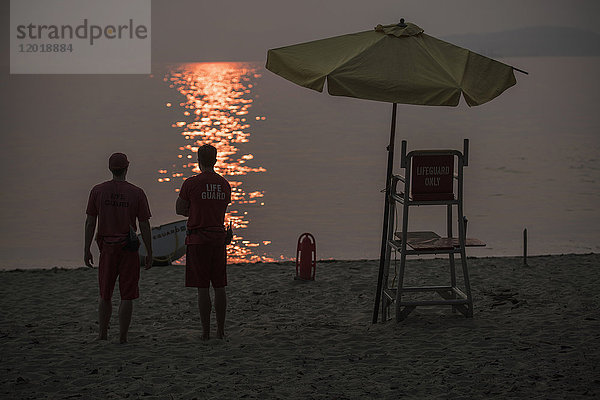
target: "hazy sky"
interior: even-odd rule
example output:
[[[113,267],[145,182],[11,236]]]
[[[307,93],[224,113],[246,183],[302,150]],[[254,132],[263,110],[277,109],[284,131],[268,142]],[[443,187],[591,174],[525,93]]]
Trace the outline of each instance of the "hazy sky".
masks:
[[[386,24],[397,22],[401,17],[418,25],[431,35],[440,36],[453,34],[491,32],[523,27],[546,25],[573,26],[599,32],[600,0],[431,0],[409,1],[387,0],[303,0],[297,1],[281,0],[209,1],[187,0],[154,1],[152,5],[154,57],[158,59],[176,59],[187,58],[239,60],[259,60],[265,58],[265,49],[341,34],[371,29],[379,23]]]
[[[544,25],[577,27],[600,33],[598,18],[600,14],[600,0],[422,0],[418,1],[380,0],[305,0],[294,1],[282,0],[153,0],[152,5],[152,23],[153,59],[176,61],[243,60],[263,60],[267,49],[329,36],[371,29],[379,23],[386,24],[396,22],[401,17],[420,26],[429,34],[439,36],[455,34],[491,32],[523,27]],[[2,60],[7,63],[9,8],[9,0],[0,0],[1,23],[4,28]]]

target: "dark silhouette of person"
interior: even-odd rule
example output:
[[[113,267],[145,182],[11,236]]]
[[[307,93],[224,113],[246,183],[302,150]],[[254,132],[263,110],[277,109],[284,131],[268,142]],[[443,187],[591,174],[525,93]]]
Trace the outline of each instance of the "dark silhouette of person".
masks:
[[[176,213],[188,217],[186,243],[186,269],[185,286],[198,288],[198,304],[202,327],[202,340],[208,340],[210,336],[210,315],[212,307],[209,289],[211,283],[214,290],[215,306],[217,329],[217,337],[221,339],[225,337],[226,299],[227,274],[226,269],[227,259],[225,242],[226,232],[224,225],[225,213],[228,205],[231,201],[231,187],[227,180],[214,171],[217,153],[216,148],[210,145],[203,145],[198,150],[198,162],[201,173],[185,180],[181,188],[176,204]]]
[[[86,209],[84,261],[88,267],[92,267],[93,259],[90,248],[97,224],[96,241],[100,251],[98,270],[98,277],[100,297],[99,302],[99,340],[106,340],[108,327],[112,312],[112,296],[117,277],[118,277],[121,300],[119,310],[120,342],[125,344],[133,310],[133,300],[139,297],[140,260],[138,251],[139,241],[135,235],[137,219],[147,252],[144,269],[150,269],[152,265],[151,229],[149,222],[151,215],[147,198],[142,189],[126,181],[129,162],[126,155],[122,153],[113,153],[109,159],[109,168],[113,175],[113,179],[92,187]]]

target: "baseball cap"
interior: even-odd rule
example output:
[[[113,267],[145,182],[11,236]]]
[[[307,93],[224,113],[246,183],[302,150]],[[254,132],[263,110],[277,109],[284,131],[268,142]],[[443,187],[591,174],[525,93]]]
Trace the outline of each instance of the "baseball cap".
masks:
[[[129,162],[126,155],[122,153],[115,153],[110,156],[109,161],[109,168],[116,169],[120,169],[128,167],[129,163]]]

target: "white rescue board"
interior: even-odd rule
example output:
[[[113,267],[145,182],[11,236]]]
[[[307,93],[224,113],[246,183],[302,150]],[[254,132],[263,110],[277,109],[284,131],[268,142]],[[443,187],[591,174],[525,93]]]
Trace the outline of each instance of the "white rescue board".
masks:
[[[182,220],[173,222],[156,227],[151,227],[153,258],[153,265],[169,265],[174,261],[185,255],[186,249],[185,241],[187,225],[187,220]],[[147,252],[140,233],[138,234],[141,244],[139,250],[140,262],[144,264]]]

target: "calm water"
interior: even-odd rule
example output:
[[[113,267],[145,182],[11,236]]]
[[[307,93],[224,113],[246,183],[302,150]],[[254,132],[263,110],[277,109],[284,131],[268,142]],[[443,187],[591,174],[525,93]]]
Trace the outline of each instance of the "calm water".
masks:
[[[81,266],[84,212],[89,190],[94,184],[110,178],[106,159],[114,150],[127,153],[131,161],[128,179],[146,190],[153,214],[153,226],[179,219],[173,209],[182,180],[195,173],[195,147],[210,141],[220,150],[218,169],[231,180],[235,197],[227,215],[236,228],[236,243],[230,254],[233,261],[294,259],[299,234],[310,231],[316,238],[318,258],[354,259],[378,257],[382,217],[387,145],[391,113],[389,104],[328,96],[301,88],[265,70],[260,62],[156,65],[151,76],[10,76],[6,70],[2,75],[0,161],[2,169],[0,244],[0,268]],[[409,148],[461,148],[463,137],[471,140],[470,164],[465,171],[465,211],[469,221],[469,235],[487,241],[487,248],[470,250],[470,256],[513,255],[522,253],[522,230],[529,229],[529,254],[600,252],[600,213],[597,208],[600,198],[600,94],[600,58],[519,58],[502,60],[530,72],[530,76],[517,75],[518,84],[493,101],[480,107],[439,108],[402,105],[398,107],[397,153],[402,139],[408,140]],[[444,210],[428,207],[411,214],[411,230],[444,230]]]

